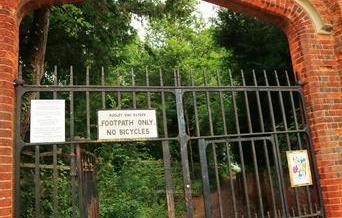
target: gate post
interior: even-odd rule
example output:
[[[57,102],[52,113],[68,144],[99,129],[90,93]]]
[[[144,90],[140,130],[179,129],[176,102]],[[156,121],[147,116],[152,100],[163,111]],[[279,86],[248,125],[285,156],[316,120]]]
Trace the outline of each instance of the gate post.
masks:
[[[13,167],[14,163],[14,159],[13,155],[14,151],[15,113],[15,93],[13,83],[16,77],[18,62],[18,24],[16,10],[17,0],[0,0],[0,216],[1,218],[13,216],[13,206],[14,202],[13,197],[14,172]]]
[[[178,135],[180,145],[181,153],[181,158],[183,174],[184,191],[185,197],[185,201],[187,209],[187,217],[190,218],[193,216],[192,193],[191,195],[191,183],[189,166],[188,157],[188,150],[187,152],[188,146],[188,137],[186,133],[184,114],[183,105],[183,94],[181,89],[176,89],[175,94],[176,94],[176,98],[177,116],[179,132],[179,137]],[[178,77],[179,79],[179,74]]]

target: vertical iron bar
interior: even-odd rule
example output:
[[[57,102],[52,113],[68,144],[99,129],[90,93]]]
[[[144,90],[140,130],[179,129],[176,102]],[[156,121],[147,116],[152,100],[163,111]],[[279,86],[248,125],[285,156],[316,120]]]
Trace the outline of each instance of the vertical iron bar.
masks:
[[[54,217],[58,217],[58,194],[57,190],[58,182],[58,178],[57,159],[57,146],[55,143],[53,146],[53,215]],[[55,66],[54,69],[54,74],[53,78],[54,82],[54,85],[57,86],[58,81],[58,77],[57,66]],[[56,99],[57,99],[57,92],[53,92],[53,98]]]
[[[195,178],[194,165],[193,153],[192,142],[193,141],[189,140],[188,148],[189,148],[190,163],[191,177],[192,179]],[[185,108],[185,117],[187,133],[190,137],[191,135],[190,120],[188,111],[186,107]]]
[[[102,109],[105,109],[106,107],[106,100],[105,93],[103,90],[101,93],[102,105]],[[101,85],[104,86],[105,86],[105,74],[104,67],[101,67]]]
[[[235,191],[232,173],[232,169],[231,171],[232,166],[230,154],[230,146],[228,142],[226,142],[225,145],[226,145],[227,153],[228,169],[229,173],[229,177],[231,189],[233,204],[234,216],[237,217],[236,199],[235,195]],[[219,92],[220,98],[220,103],[222,116],[224,128],[224,134],[227,135],[228,133],[226,120],[224,102],[223,95],[222,91]],[[220,76],[218,73],[217,76],[218,86],[219,86],[223,85],[221,83]]]
[[[290,92],[291,109],[292,109],[294,120],[296,132],[297,131],[299,131],[299,127],[298,122],[296,110],[294,100],[293,92]],[[310,190],[308,186],[304,187],[306,188],[307,197],[309,208],[310,213],[313,213],[313,206],[311,200],[311,194]],[[303,149],[300,133],[298,132],[296,134],[299,146],[300,151],[301,150]],[[291,86],[289,78],[288,73],[286,70],[285,73],[287,85],[288,86],[290,87]]]
[[[57,66],[54,66],[53,79],[54,86],[57,86],[58,84],[58,75]],[[57,99],[57,93],[55,90],[53,93],[53,99]]]
[[[117,108],[120,109],[121,109],[121,93],[119,90],[117,93]],[[117,86],[120,87],[121,85],[120,73],[121,72],[117,71],[118,75],[117,76]]]
[[[179,69],[179,67],[176,71],[177,75],[177,84],[180,88],[182,86],[181,81],[181,73]]]
[[[87,125],[86,123],[87,127],[87,138],[89,141],[91,137],[90,134],[90,95],[89,91],[86,91],[86,117]],[[86,86],[89,86],[90,84],[89,79],[89,75],[90,69],[91,68],[87,67],[86,72]]]
[[[171,157],[170,153],[169,142],[167,141],[163,141],[162,143],[163,155],[164,167],[165,175],[166,193],[168,209],[168,217],[170,218],[174,218],[175,216],[175,209],[173,191],[173,184],[171,172]],[[162,102],[163,123],[164,135],[164,137],[168,139],[167,115],[166,117],[165,95],[164,91],[161,92]],[[162,72],[161,68],[159,72],[160,74],[160,86],[163,87],[164,85]]]
[[[148,110],[149,109],[153,108],[151,106],[151,94],[148,90],[147,95]],[[146,68],[146,86],[148,87],[150,86],[149,73],[147,66]]]
[[[40,180],[40,148],[39,146],[35,146],[35,217],[38,218],[40,217],[40,196],[40,185],[41,187]]]
[[[278,136],[276,133],[274,136],[275,156],[275,160],[277,172],[278,180],[280,187],[281,200],[283,207],[282,206],[282,211],[284,215],[289,216],[288,207],[286,196],[286,190],[282,178],[284,178],[283,172],[282,165],[280,161],[280,154],[279,147]],[[270,91],[267,91],[267,96],[271,121],[273,131],[275,132],[277,131],[274,114],[273,103]],[[263,71],[266,87],[267,85],[268,88],[269,84],[267,76],[266,71]]]
[[[164,168],[165,176],[166,196],[168,208],[168,217],[170,218],[174,218],[175,216],[175,209],[173,191],[173,185],[171,173],[171,167],[170,154],[169,143],[168,141],[164,141],[162,142],[163,156]]]
[[[214,143],[212,143],[213,155],[215,170],[215,174],[217,187],[218,199],[219,205],[220,217],[224,217],[223,216],[222,199],[220,183],[219,176],[217,159],[216,146]],[[206,91],[206,99],[208,115],[209,120],[210,134],[212,136],[214,136],[214,132],[212,115],[211,106],[210,94],[209,91]],[[205,85],[207,88],[208,86],[208,82],[207,73],[204,73]]]
[[[292,215],[294,218],[296,216],[295,211],[293,207],[291,207]]]
[[[227,142],[226,141],[227,157],[228,167],[230,183],[231,191],[232,195],[233,205],[234,214],[235,218],[237,218],[237,208],[236,204],[235,189],[233,180],[232,167],[230,151],[230,144]]]
[[[280,104],[281,109],[282,117],[283,122],[285,131],[288,131],[287,120],[284,104],[283,97],[283,93],[280,91],[278,91],[278,96]],[[295,187],[294,190],[295,197],[298,214],[300,217],[301,213],[301,209],[300,202],[298,195],[298,188]],[[290,150],[291,150],[291,144],[290,140],[289,135],[288,133],[284,134],[286,135],[287,149]],[[280,84],[278,75],[277,71],[274,71],[274,74],[276,79],[276,83],[279,88],[280,86]]]
[[[79,204],[80,216],[81,218],[86,217],[85,211],[86,207],[86,204],[84,203],[85,199],[83,195],[84,195],[84,190],[88,190],[89,189],[84,189],[83,178],[83,169],[81,149],[79,144],[77,144],[76,147],[76,161],[78,176],[78,181],[79,185],[78,189],[79,195]]]
[[[307,213],[305,205],[303,205],[303,209],[304,215],[307,215]]]
[[[253,139],[251,142],[253,158],[254,168],[256,178],[257,186],[259,201],[259,205],[260,209],[261,217],[264,217],[263,208],[263,204],[261,192],[260,183],[259,172],[258,165],[256,157],[255,142]],[[253,133],[253,128],[251,120],[251,116],[250,111],[248,94],[247,91],[244,91],[245,102],[247,115],[249,133]],[[241,70],[241,74],[242,78],[243,86],[246,87],[246,83],[245,79],[244,72],[245,71]]]
[[[271,139],[272,151],[276,167],[276,170],[278,182],[279,186],[282,186],[281,179],[282,178],[279,171],[279,167],[278,156],[277,145],[275,141],[276,141],[276,136],[272,135],[274,136]],[[283,205],[288,203],[284,203],[284,195],[282,193],[283,190],[282,187],[279,187],[280,197],[281,202],[282,206],[281,205],[284,216],[285,214],[284,215],[285,208],[284,210],[285,205]],[[281,213],[277,209],[277,217],[281,217],[278,213]],[[286,216],[288,216],[290,215],[288,211]]]
[[[239,152],[241,163],[242,172],[243,176],[243,183],[244,187],[246,204],[247,208],[247,213],[249,218],[251,218],[251,213],[247,186],[246,179],[245,167],[243,154],[242,145],[241,141],[238,141]],[[233,90],[232,94],[233,100],[233,106],[235,122],[237,134],[240,135],[240,127],[239,123],[237,107],[236,98],[236,94]],[[231,85],[232,87],[233,85],[233,80],[231,70],[229,70],[229,74]],[[237,137],[240,138],[240,137],[241,136]]]
[[[75,145],[71,143],[70,160],[70,171],[71,181],[72,201],[72,217],[75,218],[77,215],[77,209],[76,182],[76,177],[77,175],[76,170],[75,151]],[[70,91],[69,95],[70,99],[70,136],[71,140],[74,140],[74,92]],[[73,68],[71,65],[70,70],[70,86],[73,86],[74,73],[73,72]]]
[[[133,68],[131,70],[131,77],[132,87],[135,87],[135,76]],[[132,93],[133,100],[132,98],[133,104],[133,108],[136,109],[136,93],[134,90]]]
[[[186,129],[184,116],[183,101],[183,93],[181,89],[176,89],[175,94],[176,94],[176,98],[177,116],[179,133],[178,138],[180,144],[181,150],[181,158],[183,173],[183,181],[184,185],[185,199],[187,210],[187,217],[191,218],[193,215],[192,195],[191,192],[191,183],[189,166],[188,157],[187,144],[189,139],[186,133]]]
[[[204,139],[200,139],[198,142],[198,146],[200,158],[201,171],[202,181],[202,187],[204,199],[205,213],[205,217],[207,218],[211,218],[211,195],[210,188],[208,171],[208,167],[206,153],[206,148],[207,146]]]
[[[195,174],[193,153],[192,141],[190,139],[189,141],[189,147],[190,165],[191,175],[191,179],[195,178]],[[188,135],[191,136],[192,136],[191,127],[191,123],[188,110],[186,106],[185,108],[185,118],[187,130]],[[191,84],[192,76],[192,70],[190,69],[189,76],[190,82]],[[193,91],[192,94],[194,94]]]
[[[192,91],[193,101],[195,117],[196,131],[196,135],[198,138],[201,134],[200,133],[199,118],[198,116],[197,99],[197,95],[195,91]],[[195,82],[191,71],[190,73],[191,81],[191,85],[194,87],[195,86]]]
[[[20,148],[22,147],[17,145],[15,149],[16,149],[15,152],[16,163],[15,168],[15,191],[15,216],[16,218],[20,218],[21,216],[21,209],[20,211],[21,205],[21,196],[20,177],[20,158],[21,160],[20,156],[22,148]],[[18,137],[18,133],[16,136]],[[19,120],[21,119],[16,119]]]
[[[274,214],[276,217],[276,204],[274,191],[273,182],[270,166],[269,154],[268,153],[267,144],[266,140],[263,140],[263,147],[265,154],[267,169],[268,174],[268,178],[270,183],[272,202]],[[259,121],[261,132],[265,133],[264,120],[261,104],[260,95],[260,91],[258,90],[256,91],[257,103],[257,107],[260,120]],[[258,87],[258,83],[256,77],[255,71],[253,69],[253,76],[254,86]]]
[[[314,176],[314,180],[316,184],[318,199],[319,197],[320,209],[320,213],[322,217],[325,217],[325,209],[324,204],[321,187],[317,167],[316,158],[314,154],[313,142],[309,126],[310,126],[309,119],[307,113],[305,113],[304,96],[303,90],[301,88],[300,93],[301,98],[300,107],[304,108],[303,109],[304,114],[303,112],[304,119],[306,126],[305,125],[306,135],[308,139],[309,149],[310,150],[309,154],[312,161],[312,166],[314,170],[313,171]]]
[[[40,179],[40,148],[37,144],[37,146],[35,146],[35,186],[35,217],[38,218],[40,217],[40,195],[40,186],[41,188]],[[39,72],[36,78],[36,85],[39,86],[40,84],[41,79],[40,78],[41,71],[42,70],[38,69]],[[36,96],[37,99],[41,98],[40,97],[40,92],[38,92]]]
[[[17,104],[16,113],[16,118],[15,145],[16,145],[15,150],[15,191],[14,189],[15,197],[15,216],[16,218],[20,218],[21,216],[21,196],[20,177],[21,171],[20,167],[21,157],[21,153],[22,147],[18,142],[22,140],[21,133],[21,116],[22,94],[22,86],[17,86],[16,89],[16,106]],[[19,66],[18,79],[20,81],[22,81],[22,66],[21,62]]]
[[[225,135],[227,135],[228,134],[226,118],[225,112],[224,101],[224,95],[222,91],[219,91],[220,105],[222,117],[223,122],[224,134]],[[219,72],[217,72],[217,85],[220,87],[222,85],[221,82]]]

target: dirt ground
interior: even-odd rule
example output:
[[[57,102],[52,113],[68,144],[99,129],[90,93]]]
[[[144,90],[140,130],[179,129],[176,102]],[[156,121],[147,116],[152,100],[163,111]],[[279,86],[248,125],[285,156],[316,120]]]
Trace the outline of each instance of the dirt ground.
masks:
[[[223,213],[223,217],[235,217],[234,214],[233,201],[231,193],[230,185],[229,181],[225,181],[221,186],[222,203]],[[205,217],[205,212],[204,201],[203,196],[194,196],[193,199],[194,213],[194,217],[197,218],[201,218]],[[212,216],[213,218],[220,217],[218,194],[217,192],[213,192],[215,193],[211,193],[211,200]],[[241,205],[241,198],[237,198],[236,201],[237,207],[237,213],[241,215],[244,214],[243,209],[244,208],[238,205]]]

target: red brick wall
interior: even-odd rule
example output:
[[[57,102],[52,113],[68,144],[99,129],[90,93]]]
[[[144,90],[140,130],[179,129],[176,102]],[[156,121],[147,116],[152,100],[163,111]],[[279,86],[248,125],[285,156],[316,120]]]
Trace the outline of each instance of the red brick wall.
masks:
[[[242,11],[252,16],[256,16],[268,22],[273,23],[282,28],[288,37],[294,69],[299,79],[303,81],[306,105],[311,124],[315,150],[326,209],[328,217],[342,217],[342,91],[342,21],[341,12],[342,2],[338,0],[310,0],[322,18],[324,22],[333,26],[332,33],[327,35],[317,34],[308,15],[292,0],[206,0],[238,11]],[[13,216],[13,138],[15,129],[14,125],[15,95],[12,83],[17,74],[18,48],[18,24],[23,16],[32,10],[41,6],[82,1],[80,0],[0,0],[0,218]]]
[[[0,0],[0,217],[12,217],[13,211],[13,180],[14,176],[13,171],[13,146],[15,106],[15,96],[13,84],[17,70],[18,50],[18,26],[16,16],[16,0],[6,1]]]

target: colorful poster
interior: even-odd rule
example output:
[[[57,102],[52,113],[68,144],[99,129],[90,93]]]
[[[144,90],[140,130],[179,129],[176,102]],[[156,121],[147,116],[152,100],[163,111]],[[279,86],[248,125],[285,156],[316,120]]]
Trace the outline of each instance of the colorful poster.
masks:
[[[312,181],[310,165],[308,154],[307,150],[297,150],[295,151],[288,151],[286,152],[288,164],[290,179],[291,183],[291,187],[296,187],[312,185]]]

